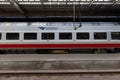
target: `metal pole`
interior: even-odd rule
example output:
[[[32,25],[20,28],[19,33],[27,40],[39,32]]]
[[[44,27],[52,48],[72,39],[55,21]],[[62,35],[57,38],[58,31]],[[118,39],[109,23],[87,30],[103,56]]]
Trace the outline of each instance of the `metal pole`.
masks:
[[[76,14],[76,9],[75,4],[75,0],[74,0],[73,5],[73,23],[75,30],[76,28],[75,22]]]

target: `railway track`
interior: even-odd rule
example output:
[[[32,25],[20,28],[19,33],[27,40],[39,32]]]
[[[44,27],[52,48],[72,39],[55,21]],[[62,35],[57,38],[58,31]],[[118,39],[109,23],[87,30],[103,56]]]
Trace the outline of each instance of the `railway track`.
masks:
[[[89,73],[85,74],[87,73],[83,74],[78,74],[74,73],[76,74],[3,74],[1,75],[0,73],[0,80],[120,80],[120,74],[118,73]]]

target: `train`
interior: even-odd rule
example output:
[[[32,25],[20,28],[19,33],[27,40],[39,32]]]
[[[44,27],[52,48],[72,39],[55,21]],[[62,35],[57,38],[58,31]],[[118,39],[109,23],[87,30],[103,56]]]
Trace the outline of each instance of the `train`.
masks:
[[[79,26],[79,22],[77,22],[73,24],[73,22],[33,22],[29,23],[25,22],[1,22],[0,25],[0,47],[1,53],[3,50],[7,50],[26,49],[34,49],[40,52],[40,50],[56,49],[68,51],[72,50],[85,50],[81,52],[83,52],[88,50],[88,49],[93,53],[100,53],[98,52],[105,53],[119,53],[120,51],[120,23],[118,22],[82,22],[81,26]],[[76,30],[75,28],[76,26]]]

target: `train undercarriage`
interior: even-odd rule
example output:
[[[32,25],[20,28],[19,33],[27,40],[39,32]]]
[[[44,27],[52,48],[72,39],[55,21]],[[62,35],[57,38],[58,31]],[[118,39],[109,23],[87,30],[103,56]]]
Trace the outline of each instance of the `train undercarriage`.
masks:
[[[0,49],[0,54],[109,54],[116,53],[120,53],[120,48],[81,48],[79,49]]]

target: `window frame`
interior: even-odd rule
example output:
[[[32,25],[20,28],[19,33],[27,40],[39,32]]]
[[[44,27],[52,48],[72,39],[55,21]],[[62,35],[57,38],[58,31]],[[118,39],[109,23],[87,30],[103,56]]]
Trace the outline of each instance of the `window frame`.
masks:
[[[20,40],[20,32],[6,32],[6,33],[5,37],[6,35],[5,39],[8,40]],[[18,39],[9,39],[7,38],[7,34],[18,34]]]
[[[2,34],[4,33],[0,32],[0,40],[2,40]]]
[[[58,39],[61,40],[72,40],[73,38],[73,33],[72,32],[59,32],[58,35]],[[67,33],[71,35],[71,38],[68,39],[67,37],[66,39],[60,38],[60,34],[62,33],[63,34]]]
[[[55,32],[41,32],[41,40],[55,40]],[[43,39],[43,34],[54,34],[52,35],[53,37],[54,38],[49,38]],[[48,37],[48,36],[47,35],[47,37]]]
[[[106,32],[93,32],[93,39],[96,40],[107,40],[108,38],[108,33]],[[95,38],[95,33],[105,33],[106,37],[105,35],[105,38]]]
[[[112,32],[114,31],[110,32],[111,40],[120,40],[120,39],[113,39],[112,37],[112,33],[119,33],[120,34],[119,30],[118,32]]]
[[[37,40],[38,38],[38,33],[36,32],[23,32],[23,40],[30,40],[28,41],[33,40]],[[36,34],[36,38],[34,39],[32,38],[30,39],[31,38],[27,39],[29,38],[25,39],[25,34],[32,34],[30,33],[34,34],[32,33]]]
[[[76,40],[90,40],[90,32],[76,32]],[[81,39],[83,38],[78,38],[78,34],[80,33],[81,34],[85,34],[83,33],[88,34],[88,38],[85,38]]]

